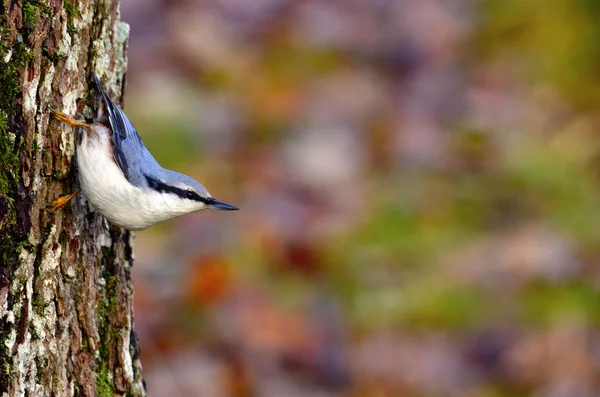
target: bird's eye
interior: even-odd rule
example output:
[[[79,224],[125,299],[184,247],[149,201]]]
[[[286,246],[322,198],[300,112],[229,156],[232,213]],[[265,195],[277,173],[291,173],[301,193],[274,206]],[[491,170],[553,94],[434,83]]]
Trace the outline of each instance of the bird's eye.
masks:
[[[191,200],[192,200],[196,197],[196,193],[195,193],[192,191],[187,191],[186,193],[186,197]]]

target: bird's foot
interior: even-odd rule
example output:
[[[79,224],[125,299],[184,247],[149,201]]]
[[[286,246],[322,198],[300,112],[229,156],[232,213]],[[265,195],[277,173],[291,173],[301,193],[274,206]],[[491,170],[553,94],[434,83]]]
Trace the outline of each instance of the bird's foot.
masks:
[[[64,206],[82,191],[78,188],[76,191],[68,195],[62,196],[53,201],[49,206],[48,204],[47,210],[51,212],[56,212],[56,211]]]
[[[50,107],[50,112],[53,117],[62,122],[68,125],[73,127],[77,127],[90,128],[90,125],[85,122],[76,120],[71,118],[67,115],[63,113],[57,111]]]

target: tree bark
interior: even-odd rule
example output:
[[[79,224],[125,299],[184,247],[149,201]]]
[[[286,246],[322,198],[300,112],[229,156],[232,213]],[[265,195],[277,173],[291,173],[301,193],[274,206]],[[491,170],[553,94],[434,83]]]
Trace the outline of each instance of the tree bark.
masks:
[[[107,0],[0,0],[0,384],[0,396],[145,396],[145,391],[133,323],[131,267],[133,262],[132,233],[110,226],[80,195],[57,213],[47,212],[46,205],[59,196],[74,191],[77,187],[73,156],[77,131],[50,118],[49,107],[74,116],[78,111],[91,117],[94,98],[89,77],[93,71],[105,82],[105,87],[114,98],[120,98],[126,67],[126,44],[129,26],[119,21],[119,2]]]

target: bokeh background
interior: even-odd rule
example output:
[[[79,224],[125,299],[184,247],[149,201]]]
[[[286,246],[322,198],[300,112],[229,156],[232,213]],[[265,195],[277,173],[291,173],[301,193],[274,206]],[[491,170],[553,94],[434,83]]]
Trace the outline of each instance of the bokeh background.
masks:
[[[193,214],[135,234],[136,321],[150,396],[252,397],[341,396],[594,397],[600,395],[600,223],[600,1],[585,0],[122,0],[122,19],[131,24],[125,109],[162,165],[185,172],[203,182],[216,198],[240,206],[241,212]]]

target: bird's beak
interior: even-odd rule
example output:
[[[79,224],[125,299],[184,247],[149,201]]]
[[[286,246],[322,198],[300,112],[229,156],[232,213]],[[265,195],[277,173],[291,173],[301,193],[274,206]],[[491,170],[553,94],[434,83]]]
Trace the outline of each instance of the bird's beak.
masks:
[[[214,199],[208,204],[208,208],[212,209],[223,210],[231,211],[234,210],[239,210],[239,208],[229,204]]]

